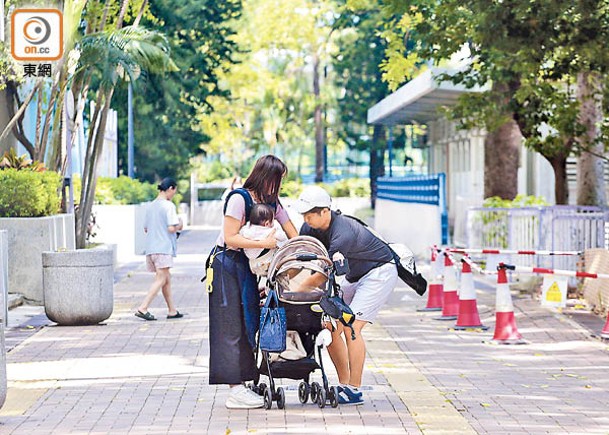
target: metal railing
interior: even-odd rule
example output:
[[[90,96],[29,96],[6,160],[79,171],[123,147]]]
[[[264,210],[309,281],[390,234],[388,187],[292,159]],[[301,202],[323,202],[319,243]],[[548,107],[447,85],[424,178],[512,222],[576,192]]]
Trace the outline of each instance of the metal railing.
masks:
[[[567,206],[552,206],[546,207],[512,208],[492,208],[474,207],[467,210],[467,248],[478,248],[515,249],[521,250],[580,251],[592,248],[601,248],[605,246],[605,223],[609,221],[609,210],[597,207]],[[578,258],[533,256],[534,262],[526,256],[514,256],[509,260],[516,264],[528,266],[532,263],[537,266],[576,270]]]

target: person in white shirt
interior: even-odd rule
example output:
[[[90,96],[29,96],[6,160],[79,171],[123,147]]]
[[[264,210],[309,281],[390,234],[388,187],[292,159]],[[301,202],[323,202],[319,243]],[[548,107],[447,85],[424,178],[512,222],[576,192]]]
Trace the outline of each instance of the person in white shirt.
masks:
[[[267,276],[269,265],[277,249],[285,244],[288,240],[286,235],[279,224],[275,219],[275,213],[272,207],[266,204],[254,204],[251,209],[249,222],[241,228],[239,232],[242,236],[250,240],[264,240],[274,229],[277,242],[277,248],[268,249],[260,248],[245,248],[244,253],[248,257],[251,271],[258,276]]]
[[[155,272],[155,278],[144,300],[134,315],[148,321],[157,320],[148,310],[149,306],[161,290],[168,308],[167,319],[176,319],[184,316],[176,308],[172,298],[170,269],[173,265],[173,259],[176,255],[177,247],[177,233],[183,229],[183,224],[176,211],[176,207],[171,201],[176,192],[177,182],[171,178],[164,178],[157,187],[159,191],[157,198],[152,202],[147,210],[144,228],[146,235],[146,246],[145,250],[147,267],[148,271]]]

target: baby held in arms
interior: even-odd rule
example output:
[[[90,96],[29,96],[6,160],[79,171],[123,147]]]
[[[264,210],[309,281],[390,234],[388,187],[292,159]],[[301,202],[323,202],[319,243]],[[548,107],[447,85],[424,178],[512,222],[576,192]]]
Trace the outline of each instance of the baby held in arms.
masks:
[[[282,246],[287,242],[287,237],[280,225],[275,219],[275,213],[272,207],[266,204],[254,204],[251,209],[249,222],[240,229],[240,234],[244,237],[251,240],[264,240],[274,229],[277,242],[277,248],[270,249],[256,248],[245,248],[244,251],[249,260],[250,268],[254,274],[261,276],[267,276],[269,265],[277,249]]]

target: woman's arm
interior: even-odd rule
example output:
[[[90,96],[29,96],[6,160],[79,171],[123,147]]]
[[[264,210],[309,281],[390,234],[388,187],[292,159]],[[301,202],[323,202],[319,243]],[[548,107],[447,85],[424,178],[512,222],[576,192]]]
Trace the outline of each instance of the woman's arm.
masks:
[[[239,233],[241,226],[241,222],[235,218],[228,216],[224,216],[224,240],[227,245],[233,248],[260,248],[271,249],[277,247],[277,242],[275,236],[275,231],[274,228],[264,240],[251,240],[244,237]]]
[[[291,220],[289,220],[285,222],[285,223],[281,225],[288,238],[289,239],[290,239],[299,235],[294,225]]]

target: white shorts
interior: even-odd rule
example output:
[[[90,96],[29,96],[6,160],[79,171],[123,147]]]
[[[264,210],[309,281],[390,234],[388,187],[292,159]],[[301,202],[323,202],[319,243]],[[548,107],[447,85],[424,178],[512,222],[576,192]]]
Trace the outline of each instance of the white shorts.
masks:
[[[392,263],[388,263],[373,269],[356,282],[350,283],[342,276],[340,283],[343,294],[343,299],[348,304],[355,314],[357,320],[361,320],[373,323],[380,309],[387,301],[397,282],[398,277],[396,265]]]

